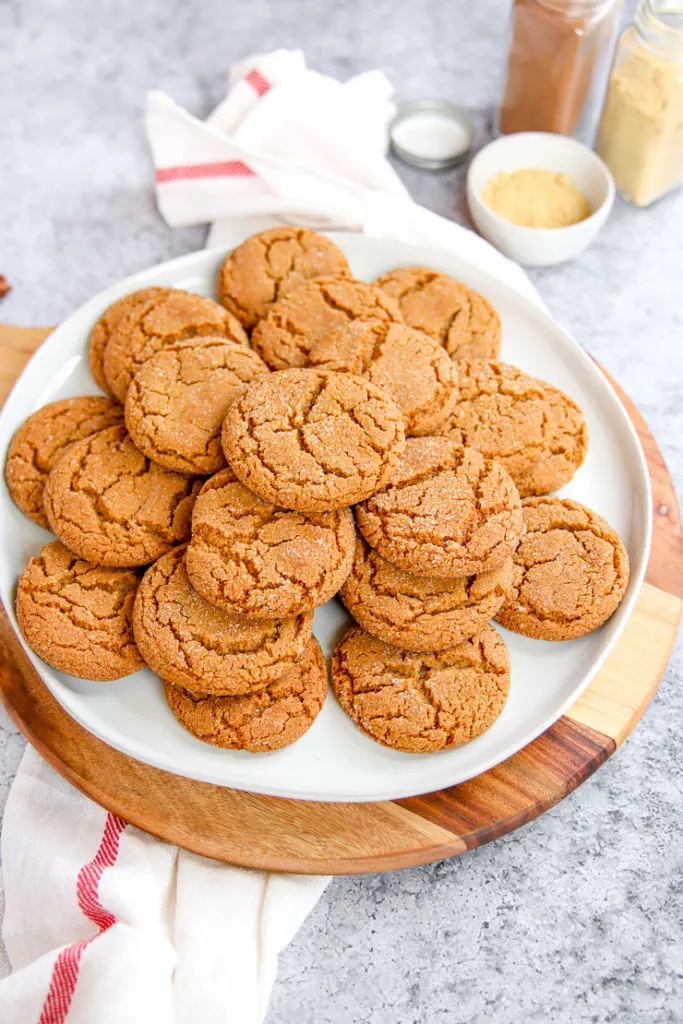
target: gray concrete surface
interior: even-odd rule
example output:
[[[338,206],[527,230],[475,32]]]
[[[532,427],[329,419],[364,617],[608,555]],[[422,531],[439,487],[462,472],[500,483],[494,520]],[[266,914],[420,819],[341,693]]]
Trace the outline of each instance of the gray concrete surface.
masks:
[[[283,958],[267,1024],[495,1024],[672,1023],[683,1020],[681,862],[681,743],[683,660],[679,646],[650,712],[626,746],[577,792],[539,820],[504,839],[454,861],[399,873],[335,880]],[[207,0],[190,4],[172,0],[0,0],[0,269],[15,287],[0,307],[3,321],[38,324],[57,322],[96,291],[124,275],[202,245],[202,228],[171,232],[156,214],[151,191],[151,168],[141,123],[145,90],[159,86],[196,113],[205,115],[222,96],[228,68],[238,57],[279,46],[302,46],[313,66],[341,77],[379,65],[395,82],[399,99],[444,95],[471,109],[483,140],[499,86],[508,5],[500,0],[431,0],[351,0]],[[597,244],[571,265],[531,273],[553,314],[617,377],[650,422],[679,484],[683,476],[683,306],[681,298],[682,192],[643,213],[620,202]],[[400,170],[416,200],[446,215],[465,220],[461,171],[432,175]],[[24,743],[5,715],[0,716],[0,796],[4,801]]]

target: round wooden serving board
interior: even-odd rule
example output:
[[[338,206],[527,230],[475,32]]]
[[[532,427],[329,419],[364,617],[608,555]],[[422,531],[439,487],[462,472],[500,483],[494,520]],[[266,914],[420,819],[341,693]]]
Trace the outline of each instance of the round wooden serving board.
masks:
[[[30,742],[60,774],[92,799],[137,826],[184,848],[233,864],[266,870],[329,874],[363,873],[411,866],[452,856],[490,841],[531,820],[571,792],[604,763],[631,732],[654,695],[670,657],[683,607],[683,538],[674,488],[661,454],[644,421],[626,395],[615,385],[641,440],[648,463],[653,491],[653,545],[645,582],[633,612],[613,653],[579,700],[551,728],[517,754],[481,776],[449,789],[404,800],[365,804],[332,804],[271,798],[189,780],[135,761],[92,736],[68,716],[35,673],[3,611],[0,616],[0,696],[11,717]],[[18,373],[50,330],[0,326],[0,403],[5,399]]]

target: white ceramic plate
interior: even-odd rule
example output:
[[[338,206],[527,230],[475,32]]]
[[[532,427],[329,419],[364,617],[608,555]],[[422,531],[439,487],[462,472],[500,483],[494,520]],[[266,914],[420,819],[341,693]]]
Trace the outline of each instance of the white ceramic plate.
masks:
[[[399,753],[383,747],[363,735],[343,713],[331,694],[309,733],[291,747],[270,754],[224,751],[196,740],[179,725],[165,703],[160,679],[148,669],[113,683],[87,682],[54,671],[29,651],[32,662],[55,697],[76,720],[108,744],[140,760],[181,775],[250,791],[285,797],[330,801],[370,801],[404,797],[436,790],[471,778],[512,755],[551,725],[579,696],[613,647],[631,611],[644,576],[650,544],[650,493],[647,467],[635,432],[616,394],[586,353],[543,311],[492,276],[448,254],[356,235],[333,234],[358,277],[369,280],[398,265],[427,264],[467,282],[491,300],[501,315],[503,330],[502,358],[564,389],[584,410],[590,433],[590,454],[572,482],[562,492],[600,512],[618,530],[628,549],[632,573],[628,593],[618,611],[603,628],[579,640],[552,644],[527,639],[501,629],[512,655],[512,692],[502,715],[485,734],[463,747],[428,755]],[[54,332],[25,369],[0,415],[0,458],[4,464],[6,448],[15,430],[32,411],[55,399],[97,392],[88,369],[86,342],[93,323],[108,305],[127,292],[152,285],[173,286],[212,295],[222,252],[203,251],[162,264],[107,289],[80,308]],[[14,624],[14,596],[18,575],[51,537],[21,514],[11,501],[3,480],[0,496],[0,596]],[[337,599],[316,611],[315,632],[328,656],[349,617]]]

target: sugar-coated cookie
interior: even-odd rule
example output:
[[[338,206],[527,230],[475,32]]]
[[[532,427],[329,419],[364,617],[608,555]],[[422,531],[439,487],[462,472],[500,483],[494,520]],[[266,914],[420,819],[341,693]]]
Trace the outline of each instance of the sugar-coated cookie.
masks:
[[[456,403],[458,392],[458,370],[442,346],[425,333],[406,326],[386,321],[353,321],[328,335],[311,349],[309,360],[310,366],[362,374],[387,393],[395,401],[403,416],[407,436],[431,435],[443,424]]]
[[[340,595],[347,609],[365,630],[384,642],[406,649],[432,652],[452,647],[477,634],[496,613],[511,594],[512,576],[512,559],[508,558],[496,569],[470,576],[453,579],[412,574],[398,569],[359,537],[352,570],[341,590]]]
[[[125,402],[128,388],[135,374],[144,362],[165,346],[200,336],[224,336],[237,343],[246,344],[248,339],[241,325],[227,310],[212,299],[172,288],[164,294],[151,297],[147,301],[138,303],[123,316],[112,331],[104,352],[103,367],[109,391],[121,402]]]
[[[510,660],[504,641],[494,628],[487,625],[475,637],[440,653],[418,653],[405,651],[384,643],[356,626],[350,628],[335,649],[332,664],[332,684],[342,708],[368,736],[382,744],[404,752],[421,753],[440,750],[470,742],[489,728],[502,712],[510,688]]]
[[[298,663],[311,636],[313,613],[275,620],[255,619],[233,615],[204,600],[191,586],[184,564],[185,546],[180,546],[159,559],[146,573],[138,590],[133,617],[136,642],[145,661],[165,680],[195,692],[232,696],[262,690]]]
[[[104,371],[104,353],[112,333],[123,318],[137,306],[145,303],[149,300],[171,293],[171,289],[156,287],[151,287],[128,294],[115,302],[105,310],[96,323],[91,332],[89,343],[89,361],[91,372],[97,384],[105,393],[109,393],[109,386]]]
[[[210,478],[204,485],[195,504],[192,523],[192,538],[186,553],[186,568],[192,585],[203,597],[232,613],[263,618],[272,618],[300,614],[324,603],[336,594],[351,570],[356,535],[353,516],[349,508],[317,513],[304,513],[284,509],[262,500],[242,485],[229,468]]]
[[[262,752],[277,750],[298,740],[311,726],[324,704],[328,682],[327,667],[318,642],[312,637],[298,662],[278,679],[256,693],[240,696],[219,696],[195,693],[168,683],[164,686],[167,702],[183,727],[199,739],[226,748]]]
[[[459,577],[487,571],[501,564],[515,550],[523,531],[523,520],[519,495],[511,478],[502,466],[473,449],[463,448],[444,437],[409,438],[402,459],[385,489],[357,505],[355,512],[358,528],[367,541],[390,561],[406,571],[424,575]]]
[[[497,358],[501,342],[501,323],[494,307],[481,295],[458,280],[425,267],[405,267],[391,271],[378,278],[375,284],[396,300],[405,322],[439,340],[454,361],[465,358]]]
[[[250,331],[258,321],[265,317],[275,302],[310,279],[325,276],[351,276],[347,261],[339,248],[329,239],[307,228],[284,225],[253,235],[227,255],[220,268],[218,279],[218,289],[221,303]]]
[[[522,508],[527,531],[513,557],[514,567],[512,595],[495,617],[506,628],[536,639],[559,641],[580,637],[599,627],[613,614],[624,596],[629,578],[628,555],[616,531],[601,516],[575,501],[549,497],[537,497],[524,500]]]
[[[274,304],[265,318],[257,324],[252,333],[251,344],[273,370],[308,366],[310,352],[314,345],[332,331],[353,321],[380,321],[403,322],[397,305],[384,291],[367,283],[346,277],[331,276],[312,280],[290,292]]]
[[[246,387],[228,410],[223,427],[223,446],[228,463],[245,486],[264,499],[282,507],[304,511],[325,511],[350,505],[362,500],[384,486],[391,477],[405,445],[403,419],[397,406],[383,391],[363,377],[352,374],[310,369],[293,369],[275,373]]]
[[[460,393],[445,422],[436,432],[450,437],[461,444],[473,447],[502,464],[510,474],[522,497],[544,494],[557,489],[570,481],[586,456],[589,439],[586,424],[579,406],[560,390],[505,363],[492,360],[464,360],[458,363]]]
[[[33,558],[19,579],[16,600],[17,619],[26,641],[39,656],[57,670],[82,678],[94,680],[113,680],[137,671],[144,663],[136,647],[132,626],[132,612],[140,575],[134,570],[101,567],[79,558],[56,540],[44,547],[39,557]]]
[[[70,446],[51,470],[45,487],[44,504],[51,529],[64,544],[79,555],[97,564],[115,567],[128,567],[149,564],[176,544],[189,538],[192,507],[201,482],[192,477],[171,472],[150,461],[136,448],[123,425],[102,430]]]
[[[43,504],[43,494],[48,473],[69,445],[103,429],[123,423],[123,409],[118,403],[101,396],[86,396],[56,401],[40,408],[27,419],[14,436],[9,448],[5,468],[6,481],[12,498],[21,510],[40,526],[50,528]]]
[[[206,475],[217,472],[226,465],[221,443],[221,427],[229,406],[244,385],[271,372],[259,356],[248,347],[220,337],[200,337],[164,347],[141,366],[128,388],[125,406],[126,425],[135,443],[148,458],[168,469],[178,472]]]

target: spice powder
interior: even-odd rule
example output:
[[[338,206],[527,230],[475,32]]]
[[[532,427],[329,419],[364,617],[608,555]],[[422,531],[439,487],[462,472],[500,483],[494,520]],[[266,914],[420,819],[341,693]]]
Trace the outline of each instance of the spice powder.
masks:
[[[585,196],[565,175],[542,169],[521,169],[511,172],[500,172],[487,182],[482,193],[483,202],[501,216],[519,225],[537,228],[559,228],[580,222],[591,215],[591,208]]]

